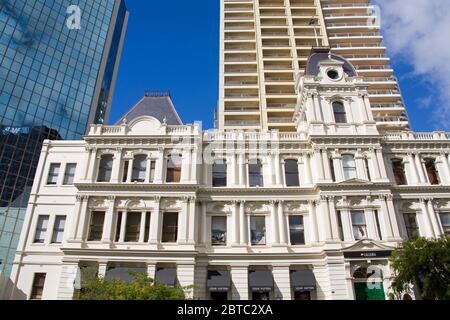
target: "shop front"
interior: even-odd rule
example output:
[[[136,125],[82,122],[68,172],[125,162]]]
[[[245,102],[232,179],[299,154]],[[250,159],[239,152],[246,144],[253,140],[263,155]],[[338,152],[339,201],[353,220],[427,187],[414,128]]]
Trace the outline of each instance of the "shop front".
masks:
[[[224,301],[229,299],[228,296],[231,289],[231,275],[229,270],[208,270],[207,281],[207,289],[210,294],[210,299],[218,301]]]
[[[316,289],[316,280],[313,271],[309,269],[303,269],[299,270],[290,270],[290,276],[292,289],[294,294],[293,295],[294,300],[312,300]]]
[[[274,284],[273,275],[271,270],[249,270],[249,287],[251,294],[251,300],[259,301],[262,300],[271,300],[273,295]]]

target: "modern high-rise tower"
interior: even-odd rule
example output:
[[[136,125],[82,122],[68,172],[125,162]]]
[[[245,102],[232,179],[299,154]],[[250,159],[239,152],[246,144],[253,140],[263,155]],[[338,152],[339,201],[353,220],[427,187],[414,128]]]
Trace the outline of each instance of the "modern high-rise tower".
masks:
[[[44,139],[67,140],[80,139],[90,123],[104,123],[108,117],[128,16],[124,0],[81,0],[77,1],[61,0],[40,1],[32,0],[0,0],[0,205],[0,271],[9,274],[22,225],[24,215]]]
[[[409,123],[399,86],[389,62],[380,29],[376,11],[370,0],[221,0],[221,43],[220,66],[220,92],[218,110],[216,117],[216,127],[225,130],[266,130],[295,131],[293,115],[297,102],[296,79],[305,72],[308,58],[313,47],[329,48],[332,53],[344,57],[354,65],[358,73],[369,85],[369,98],[379,131],[400,130],[409,128]]]

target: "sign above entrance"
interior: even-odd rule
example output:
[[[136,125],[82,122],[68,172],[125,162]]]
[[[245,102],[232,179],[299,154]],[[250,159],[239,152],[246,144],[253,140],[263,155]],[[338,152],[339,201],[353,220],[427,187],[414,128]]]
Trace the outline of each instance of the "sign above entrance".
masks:
[[[388,250],[384,250],[382,251],[352,251],[344,252],[344,257],[347,258],[359,258],[363,259],[376,258],[386,258],[390,256],[392,252],[393,251]]]

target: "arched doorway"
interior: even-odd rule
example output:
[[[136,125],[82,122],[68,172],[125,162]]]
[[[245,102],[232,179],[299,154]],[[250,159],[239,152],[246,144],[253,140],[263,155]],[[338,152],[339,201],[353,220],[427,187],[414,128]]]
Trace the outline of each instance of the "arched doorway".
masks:
[[[353,274],[353,279],[355,295],[355,300],[385,300],[385,294],[383,282],[383,274],[381,268],[374,266],[361,266],[356,269]]]

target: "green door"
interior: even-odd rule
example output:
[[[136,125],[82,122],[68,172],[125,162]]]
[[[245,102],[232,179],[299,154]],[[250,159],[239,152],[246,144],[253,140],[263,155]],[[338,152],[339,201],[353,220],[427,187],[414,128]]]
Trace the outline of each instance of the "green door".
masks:
[[[385,300],[385,296],[383,284],[384,283],[377,283],[371,284],[371,287],[376,287],[374,288],[369,288],[369,284],[367,283],[354,283],[355,293],[356,300]]]

